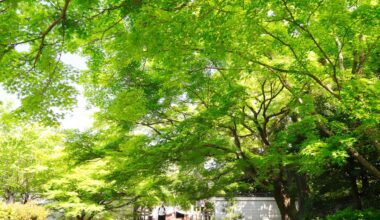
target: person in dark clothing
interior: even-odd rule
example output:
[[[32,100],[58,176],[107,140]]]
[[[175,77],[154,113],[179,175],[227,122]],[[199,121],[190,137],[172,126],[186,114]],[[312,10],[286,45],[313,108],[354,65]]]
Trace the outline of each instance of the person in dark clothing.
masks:
[[[179,218],[184,219],[185,215],[179,212],[176,212],[176,218]]]
[[[166,216],[166,210],[163,203],[162,203],[160,207],[158,209],[158,220],[165,220]]]

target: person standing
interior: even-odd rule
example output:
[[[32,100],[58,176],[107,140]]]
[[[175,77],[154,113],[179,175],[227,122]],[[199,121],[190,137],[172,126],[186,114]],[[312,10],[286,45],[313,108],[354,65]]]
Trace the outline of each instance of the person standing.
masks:
[[[166,210],[164,204],[165,203],[161,203],[161,205],[158,209],[158,220],[165,220],[166,216]]]

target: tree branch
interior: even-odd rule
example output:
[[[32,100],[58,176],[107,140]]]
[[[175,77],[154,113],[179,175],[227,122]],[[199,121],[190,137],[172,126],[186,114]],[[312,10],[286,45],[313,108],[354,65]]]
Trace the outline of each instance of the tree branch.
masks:
[[[336,65],[332,62],[330,58],[322,47],[311,32],[310,31],[305,25],[302,25],[298,22],[296,20],[293,14],[289,8],[287,4],[286,0],[282,0],[284,6],[291,19],[286,19],[290,22],[294,24],[307,34],[314,44],[318,49],[331,66],[333,70],[333,72],[332,76],[334,81],[337,85],[340,88],[338,79],[336,75]]]
[[[380,179],[380,171],[361,155],[355,148],[351,147],[349,147],[348,150],[349,153],[365,168],[373,175],[379,179]]]
[[[344,64],[343,51],[342,53],[343,48],[342,43],[340,41],[338,36],[335,36],[335,40],[338,50],[338,59],[339,67],[340,71],[344,71],[345,67],[344,69]]]
[[[351,155],[369,172],[373,175],[379,179],[380,179],[380,170],[379,170],[374,166],[366,159],[353,147],[348,147],[347,150],[350,154]],[[327,128],[324,124],[320,122],[320,123],[317,124],[318,128],[327,136],[331,136],[335,135],[334,133]]]
[[[71,0],[65,0],[65,3],[62,9],[60,14],[49,26],[45,31],[41,33],[40,39],[41,39],[40,45],[38,49],[36,57],[35,57],[33,66],[35,66],[42,53],[43,49],[45,46],[45,39],[46,37],[50,32],[59,22],[65,18],[68,7]]]

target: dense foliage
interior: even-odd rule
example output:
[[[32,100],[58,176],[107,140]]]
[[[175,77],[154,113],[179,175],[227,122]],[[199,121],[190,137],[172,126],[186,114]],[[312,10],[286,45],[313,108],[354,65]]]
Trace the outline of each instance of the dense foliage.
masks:
[[[46,219],[48,215],[48,211],[43,207],[31,203],[25,204],[13,204],[7,205],[0,203],[0,217],[1,219],[14,220],[44,220]]]
[[[49,182],[43,177],[36,179],[39,189],[51,202],[50,207],[78,219],[104,218],[117,209],[128,205],[136,213],[139,207],[151,207],[162,200],[188,207],[191,202],[217,195],[228,196],[257,193],[271,193],[275,198],[283,219],[308,219],[328,216],[332,219],[344,219],[346,215],[375,217],[380,199],[380,81],[380,3],[375,0],[332,0],[310,1],[280,0],[263,1],[219,0],[59,0],[55,1],[3,0],[0,5],[0,82],[7,91],[17,93],[23,104],[7,117],[17,117],[25,123],[37,122],[52,125],[75,104],[76,84],[82,85],[89,100],[98,110],[94,127],[86,132],[66,131],[60,158],[55,160],[61,170]],[[44,149],[31,142],[17,138],[11,146],[8,138],[1,142],[1,156],[12,158],[15,154],[2,153],[12,148],[20,150],[20,155],[35,155],[34,150]],[[87,58],[88,70],[78,71],[60,61],[63,53],[78,53]],[[26,138],[36,139],[33,133],[23,132]],[[5,185],[20,188],[21,183],[13,182]],[[4,129],[7,133],[13,126],[4,122]],[[26,142],[30,148],[19,148]]]
[[[56,163],[56,148],[61,142],[62,137],[52,129],[35,124],[31,124],[27,126],[23,126],[20,122],[14,121],[10,121],[6,118],[7,113],[1,114],[3,124],[0,125],[0,162],[0,194],[4,201],[10,203],[19,202],[24,204],[34,199],[41,198],[43,191],[43,185],[56,175],[56,170],[54,166]]]

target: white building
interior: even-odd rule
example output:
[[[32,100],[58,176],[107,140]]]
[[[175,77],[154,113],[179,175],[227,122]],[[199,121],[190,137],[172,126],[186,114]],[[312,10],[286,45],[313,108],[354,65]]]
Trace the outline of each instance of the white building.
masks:
[[[242,219],[247,220],[281,220],[281,215],[275,200],[273,197],[235,197],[232,201],[219,197],[215,197],[210,200],[214,203],[215,219],[216,220]]]

